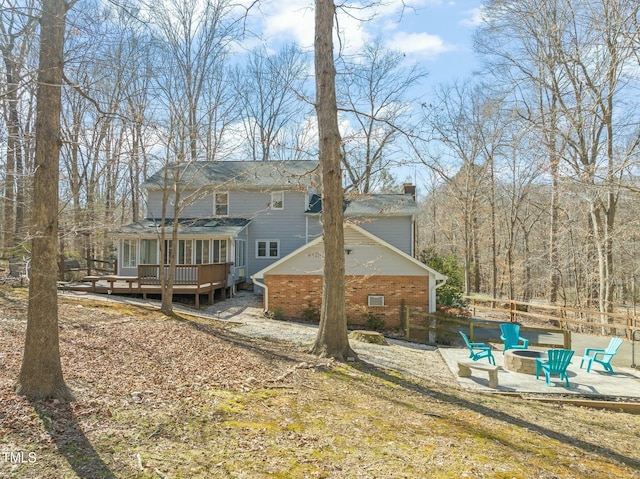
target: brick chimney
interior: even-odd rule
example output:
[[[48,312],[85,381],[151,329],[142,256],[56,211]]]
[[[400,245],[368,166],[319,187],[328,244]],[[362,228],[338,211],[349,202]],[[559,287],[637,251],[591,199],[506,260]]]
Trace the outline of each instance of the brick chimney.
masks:
[[[410,183],[404,183],[402,189],[402,194],[407,195],[411,195],[414,200],[416,199],[416,186]]]

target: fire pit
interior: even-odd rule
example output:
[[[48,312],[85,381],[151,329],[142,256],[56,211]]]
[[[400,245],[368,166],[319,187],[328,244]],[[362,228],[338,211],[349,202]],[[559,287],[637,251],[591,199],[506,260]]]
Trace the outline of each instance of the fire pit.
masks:
[[[547,356],[546,352],[526,349],[527,350],[512,350],[505,351],[504,356],[504,368],[509,371],[525,374],[536,375],[536,359],[541,358],[545,359]]]

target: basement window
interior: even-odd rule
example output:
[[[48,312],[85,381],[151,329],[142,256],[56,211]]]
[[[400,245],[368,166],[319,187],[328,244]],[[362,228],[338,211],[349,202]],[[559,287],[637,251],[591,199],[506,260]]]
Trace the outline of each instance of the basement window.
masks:
[[[369,295],[368,298],[368,306],[377,307],[379,307],[384,306],[384,296],[382,295]]]

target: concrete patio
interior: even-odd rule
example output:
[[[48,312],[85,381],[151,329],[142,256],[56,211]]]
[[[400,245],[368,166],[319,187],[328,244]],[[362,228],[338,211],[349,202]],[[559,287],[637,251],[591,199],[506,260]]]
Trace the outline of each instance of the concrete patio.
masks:
[[[547,386],[543,375],[538,379],[533,375],[517,373],[504,369],[503,352],[495,349],[493,353],[498,367],[498,388],[489,388],[488,372],[477,370],[472,370],[472,376],[468,378],[458,376],[458,361],[470,361],[468,349],[439,347],[439,352],[462,388],[484,391],[541,394],[561,394],[585,396],[601,396],[640,401],[640,371],[629,367],[614,366],[615,374],[611,375],[603,370],[602,366],[598,364],[593,365],[589,374],[585,369],[580,369],[581,356],[574,356],[568,370],[570,388],[566,387],[565,382],[554,375],[551,380],[551,386]],[[488,364],[487,359],[480,359],[481,363]]]

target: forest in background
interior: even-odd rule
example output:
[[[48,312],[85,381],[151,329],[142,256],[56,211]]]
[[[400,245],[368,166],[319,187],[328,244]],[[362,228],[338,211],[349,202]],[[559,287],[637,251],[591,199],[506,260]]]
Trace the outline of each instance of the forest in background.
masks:
[[[538,299],[610,310],[619,302],[636,302],[638,172],[640,49],[636,0],[487,0],[474,43],[485,68],[471,78],[455,80],[430,92],[416,88],[428,73],[405,61],[402,52],[387,50],[378,39],[354,55],[338,54],[336,61],[343,153],[344,187],[347,195],[400,191],[404,171],[420,171],[419,247],[454,256],[462,267],[466,291],[520,300]],[[63,97],[59,235],[65,256],[108,258],[116,251],[108,230],[143,217],[146,207],[139,183],[165,164],[199,161],[317,159],[317,131],[313,108],[312,53],[293,45],[282,45],[279,51],[241,46],[259,43],[245,30],[246,7],[223,0],[165,0],[147,9],[143,3],[114,4],[78,2],[68,14]],[[1,71],[0,162],[2,257],[28,257],[32,190],[39,3],[30,0],[3,2],[0,33]]]

